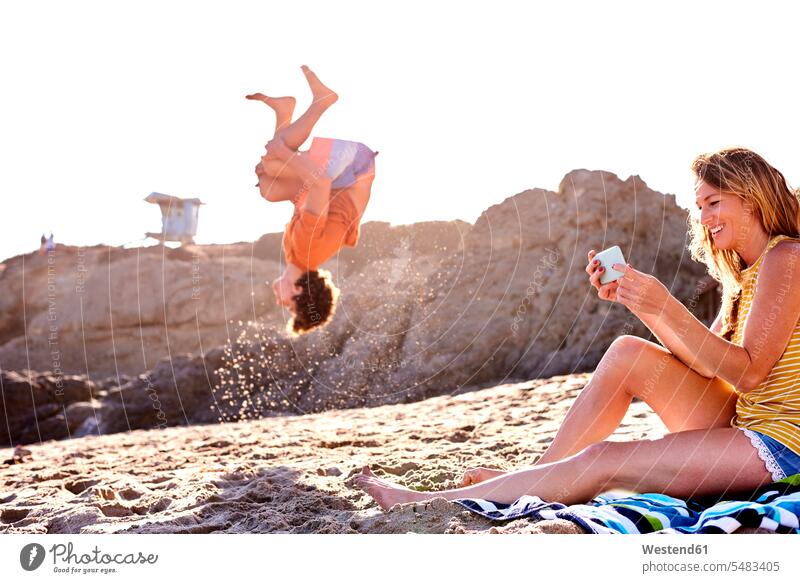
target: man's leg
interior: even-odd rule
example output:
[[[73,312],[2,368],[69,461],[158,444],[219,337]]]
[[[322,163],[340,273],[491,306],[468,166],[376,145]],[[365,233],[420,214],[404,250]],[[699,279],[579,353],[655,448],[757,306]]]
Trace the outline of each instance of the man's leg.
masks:
[[[256,93],[246,96],[247,99],[263,101],[276,112],[276,125],[274,137],[280,136],[289,149],[296,150],[308,139],[315,125],[326,110],[338,100],[338,95],[323,84],[313,72],[307,66],[301,66],[312,92],[312,102],[307,111],[292,123],[291,119],[295,105],[295,99],[291,97],[272,98],[260,93]]]
[[[275,111],[276,117],[275,130],[272,137],[291,124],[293,114],[296,102],[295,97],[270,97],[260,93],[255,93],[246,96],[246,99],[262,101]]]
[[[323,84],[307,66],[302,67],[312,92],[313,100],[307,111],[294,122],[280,131],[280,136],[289,149],[296,150],[308,139],[315,125],[326,110],[338,100],[338,95]]]
[[[350,197],[360,216],[364,213],[370,198],[372,185],[375,177],[374,161],[368,171],[356,178],[356,182],[343,190],[342,194],[345,194]]]
[[[259,186],[262,196],[267,200],[271,202],[276,202],[292,200],[298,195],[302,186],[302,182],[296,179],[279,178],[265,175],[265,178],[259,180]],[[262,186],[262,180],[264,181]]]

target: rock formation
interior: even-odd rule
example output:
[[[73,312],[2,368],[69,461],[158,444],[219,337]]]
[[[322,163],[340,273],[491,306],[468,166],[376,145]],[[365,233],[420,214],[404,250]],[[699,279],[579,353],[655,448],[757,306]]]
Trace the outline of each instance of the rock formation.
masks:
[[[487,209],[473,225],[459,221],[393,226],[383,223],[363,224],[359,247],[347,248],[323,267],[331,270],[342,293],[333,321],[325,328],[293,340],[283,332],[287,313],[276,306],[268,282],[280,273],[280,233],[265,235],[258,242],[168,249],[66,248],[59,245],[54,256],[22,256],[6,261],[0,273],[0,369],[22,371],[22,376],[4,372],[4,393],[26,390],[26,379],[51,396],[53,383],[66,375],[84,388],[71,390],[69,399],[9,400],[5,410],[16,421],[8,439],[0,431],[0,445],[91,432],[105,433],[133,429],[406,402],[492,384],[593,370],[610,342],[624,333],[650,337],[648,330],[625,307],[599,300],[584,271],[588,250],[620,245],[629,264],[660,279],[680,301],[696,298],[696,284],[707,270],[687,256],[687,212],[676,205],[674,196],[653,191],[636,175],[623,181],[610,172],[575,170],[565,176],[556,192],[539,189],[523,191]],[[42,434],[42,418],[50,421],[59,428]]]

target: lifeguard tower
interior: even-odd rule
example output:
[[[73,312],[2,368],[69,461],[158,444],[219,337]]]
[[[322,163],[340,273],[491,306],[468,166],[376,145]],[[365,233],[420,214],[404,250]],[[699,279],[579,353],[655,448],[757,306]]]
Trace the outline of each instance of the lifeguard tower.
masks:
[[[162,214],[162,228],[160,233],[147,232],[146,236],[159,240],[162,244],[166,241],[178,241],[183,245],[193,243],[193,238],[196,234],[197,228],[199,208],[203,203],[197,198],[184,199],[177,197],[155,192],[153,192],[144,199],[148,203],[158,204]]]

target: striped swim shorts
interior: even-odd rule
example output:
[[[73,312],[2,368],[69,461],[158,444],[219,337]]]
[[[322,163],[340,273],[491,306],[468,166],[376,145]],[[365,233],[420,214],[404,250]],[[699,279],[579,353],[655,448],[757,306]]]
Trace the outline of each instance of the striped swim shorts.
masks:
[[[309,152],[311,160],[324,169],[327,176],[332,179],[332,188],[342,189],[354,184],[361,175],[369,171],[377,152],[373,151],[363,143],[338,139],[314,137]]]

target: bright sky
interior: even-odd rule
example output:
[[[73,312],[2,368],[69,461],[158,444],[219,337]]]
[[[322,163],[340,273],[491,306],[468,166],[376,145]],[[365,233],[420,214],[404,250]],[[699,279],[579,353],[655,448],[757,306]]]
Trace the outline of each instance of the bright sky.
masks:
[[[0,156],[0,188],[3,218],[0,259],[36,249],[41,233],[53,231],[57,242],[72,244],[121,244],[141,239],[145,231],[160,230],[160,211],[142,200],[151,191],[201,199],[198,243],[252,241],[264,233],[281,231],[291,215],[290,203],[267,203],[258,194],[254,169],[275,124],[271,109],[242,97],[250,92],[297,96],[297,116],[310,104],[310,94],[299,66],[307,63],[341,97],[316,127],[315,135],[356,140],[380,151],[372,198],[364,219],[399,223],[460,218],[473,223],[485,208],[530,187],[555,189],[565,173],[576,168],[610,170],[622,178],[638,173],[652,188],[677,195],[681,206],[694,204],[689,165],[695,154],[737,143],[758,151],[785,174],[794,187],[800,184],[800,136],[797,9],[770,10],[768,3],[696,2],[681,6],[635,2],[462,3],[278,2],[171,3],[159,2],[3,2],[0,6]]]

